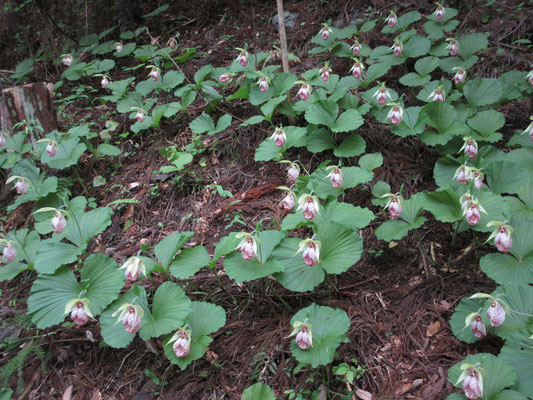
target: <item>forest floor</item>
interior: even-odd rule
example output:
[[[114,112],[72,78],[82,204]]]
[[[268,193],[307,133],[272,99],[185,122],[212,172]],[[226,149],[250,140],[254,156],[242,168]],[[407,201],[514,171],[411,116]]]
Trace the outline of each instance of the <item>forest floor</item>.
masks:
[[[385,164],[376,170],[373,182],[348,192],[344,201],[373,210],[377,218],[361,231],[366,252],[358,263],[337,278],[336,288],[324,281],[314,292],[292,293],[271,279],[272,287],[293,307],[293,312],[313,302],[343,309],[351,319],[348,342],[339,347],[337,361],[361,366],[366,370],[353,385],[372,394],[374,399],[442,399],[455,390],[447,380],[447,368],[474,352],[498,352],[502,342],[493,336],[469,346],[456,339],[449,326],[450,316],[461,297],[477,292],[490,292],[495,286],[479,269],[478,259],[489,251],[488,246],[473,242],[470,231],[459,235],[452,246],[453,226],[435,221],[428,213],[428,221],[420,230],[423,243],[435,265],[424,265],[414,231],[401,241],[388,243],[375,239],[374,231],[388,216],[372,203],[371,185],[380,179],[403,189],[406,197],[423,190],[433,190],[433,166],[439,155],[435,150],[410,137],[400,138],[367,119],[358,132],[367,141],[366,153],[382,152]],[[234,284],[217,265],[222,289],[212,271],[203,271],[182,283],[192,300],[208,300],[222,306],[227,312],[227,325],[217,332],[205,356],[182,371],[167,361],[158,342],[146,343],[137,338],[125,350],[98,346],[101,338],[96,321],[76,329],[57,327],[40,342],[46,353],[46,369],[42,371],[38,357],[29,358],[24,368],[25,394],[22,398],[59,400],[71,385],[73,400],[92,399],[239,399],[243,389],[259,380],[269,384],[280,398],[287,398],[286,390],[318,389],[324,383],[330,399],[345,399],[346,383],[327,368],[295,370],[297,363],[288,351],[290,313],[278,301],[262,281]],[[285,170],[279,164],[254,162],[254,151],[265,136],[263,132],[236,124],[206,142],[205,167],[193,162],[180,180],[155,178],[153,172],[166,162],[157,149],[167,145],[186,146],[193,136],[187,124],[201,113],[200,102],[172,123],[163,123],[160,130],[149,135],[127,137],[122,142],[123,155],[117,161],[81,159],[80,177],[89,183],[96,174],[107,178],[104,187],[80,186],[77,190],[103,206],[121,198],[133,198],[140,203],[114,206],[113,224],[89,247],[89,252],[104,251],[119,262],[138,252],[141,242],[153,245],[173,231],[195,231],[194,244],[204,244],[211,253],[216,242],[230,231],[244,228],[236,222],[237,217],[252,229],[259,220],[265,226],[278,227],[284,216],[278,205],[282,195],[274,188],[285,183]],[[175,19],[180,21],[179,31],[185,47],[199,46],[205,56],[185,64],[184,71],[190,77],[201,64],[228,65],[236,56],[235,48],[247,42],[251,51],[267,50],[279,39],[269,19],[276,14],[275,2],[252,2],[253,6],[237,4],[221,8],[204,1],[204,7],[189,7],[180,3],[171,5],[160,25],[169,27]],[[511,41],[531,25],[510,0],[498,14],[494,8],[464,6],[465,2],[450,5],[459,8],[460,31],[490,31],[490,48],[476,68],[480,76],[493,76],[509,69],[526,65],[532,54]],[[326,19],[345,25],[353,15],[367,13],[371,18],[386,16],[390,5],[384,1],[338,1],[287,1],[286,9],[299,14],[296,27],[288,30],[289,50],[301,58],[300,64],[291,64],[292,72],[301,73],[317,64],[307,53],[312,38]],[[0,306],[7,318],[24,309],[31,282],[28,271],[11,282],[3,282]],[[82,120],[104,124],[100,117],[113,110],[105,104],[96,108],[76,102],[64,110],[59,121],[62,128]],[[518,126],[525,126],[532,107],[527,103],[499,110]],[[6,230],[23,228],[29,221],[30,205],[20,206],[5,224]],[[332,155],[299,151],[300,159],[310,170]],[[423,15],[431,13],[434,6],[428,2],[409,0],[402,3],[402,12],[418,9]],[[245,103],[222,104],[223,109],[246,120],[252,113]],[[233,199],[221,197],[209,184],[219,185],[233,194]],[[147,368],[168,385],[158,386],[145,373]],[[373,48],[380,41],[379,36],[362,38]],[[22,330],[21,336],[43,335],[34,329]],[[119,130],[127,133],[128,125],[125,115]],[[151,34],[166,34],[152,26]],[[512,132],[504,127],[502,132],[507,139]],[[243,201],[230,206],[235,198]]]

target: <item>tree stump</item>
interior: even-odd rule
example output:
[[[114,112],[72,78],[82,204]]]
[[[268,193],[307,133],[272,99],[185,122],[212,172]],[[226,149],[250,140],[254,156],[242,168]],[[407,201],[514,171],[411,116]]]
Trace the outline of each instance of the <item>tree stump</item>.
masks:
[[[31,83],[2,90],[2,95],[0,99],[0,127],[4,130],[10,131],[13,125],[24,120],[29,121],[33,120],[41,125],[45,134],[57,129],[57,124],[54,110],[52,97],[53,91],[53,83],[39,82],[41,83]]]

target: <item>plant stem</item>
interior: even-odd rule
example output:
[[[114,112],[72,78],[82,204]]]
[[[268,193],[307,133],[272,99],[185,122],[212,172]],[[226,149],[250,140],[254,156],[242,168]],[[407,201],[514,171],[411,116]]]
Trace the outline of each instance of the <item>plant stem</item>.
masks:
[[[226,291],[220,278],[218,275],[216,270],[214,266],[213,267],[213,272],[220,288],[223,292],[229,295],[232,299],[234,303],[234,304],[238,304],[238,302],[236,298],[230,293],[227,291]]]
[[[291,312],[293,311],[291,306],[276,292],[269,279],[268,278],[266,279],[267,285],[270,290],[284,305],[289,312]]]
[[[417,235],[418,240],[419,248],[421,252],[422,256],[426,261],[428,263],[433,266],[434,264],[434,263],[430,258],[427,253],[422,243],[422,239],[417,229],[415,229],[415,231]]]
[[[330,275],[326,273],[326,279],[329,285],[337,292],[339,291],[338,289],[331,279]]]
[[[456,225],[452,238],[452,240],[451,245],[453,246],[455,244],[458,232],[459,227],[460,225],[460,221],[458,221],[457,220]]]

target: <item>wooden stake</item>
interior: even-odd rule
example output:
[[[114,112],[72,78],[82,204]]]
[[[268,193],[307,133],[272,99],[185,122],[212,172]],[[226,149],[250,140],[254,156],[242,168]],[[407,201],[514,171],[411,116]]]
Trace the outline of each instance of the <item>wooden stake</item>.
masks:
[[[287,41],[285,26],[285,18],[284,13],[283,0],[276,0],[277,4],[278,13],[279,19],[279,29],[281,45],[281,53],[283,72],[290,72],[288,60]]]

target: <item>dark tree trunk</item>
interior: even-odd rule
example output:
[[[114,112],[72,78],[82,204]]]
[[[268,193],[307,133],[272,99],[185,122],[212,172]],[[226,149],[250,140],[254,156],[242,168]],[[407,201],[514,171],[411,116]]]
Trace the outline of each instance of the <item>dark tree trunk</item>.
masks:
[[[0,101],[0,123],[2,129],[10,131],[13,124],[26,120],[27,121],[33,120],[41,125],[45,134],[58,128],[52,100],[53,84],[41,82],[42,83],[31,83],[2,90],[2,95]]]

